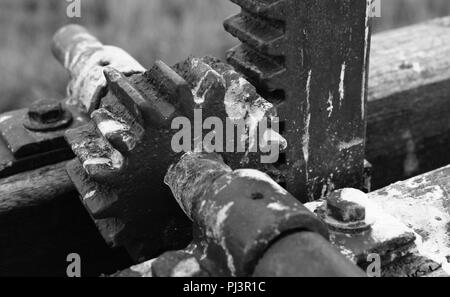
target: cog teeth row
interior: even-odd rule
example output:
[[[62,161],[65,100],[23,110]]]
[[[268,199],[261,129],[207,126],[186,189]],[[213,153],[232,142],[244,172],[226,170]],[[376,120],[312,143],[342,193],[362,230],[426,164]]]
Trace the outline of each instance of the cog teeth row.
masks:
[[[171,206],[175,202],[164,199],[168,189],[162,185],[162,179],[175,155],[170,149],[172,119],[176,116],[183,116],[193,120],[196,111],[201,107],[204,117],[211,117],[241,119],[249,128],[255,119],[263,115],[270,118],[276,114],[273,105],[260,97],[255,87],[230,65],[214,58],[190,58],[171,67],[159,61],[147,72],[126,77],[118,71],[112,68],[105,69],[109,91],[102,99],[99,108],[91,114],[92,121],[87,125],[79,129],[67,132],[66,137],[78,159],[72,164],[68,172],[82,197],[83,203],[93,218],[105,240],[113,246],[124,246],[136,260],[140,255],[153,256],[161,249],[172,248],[176,245],[188,242],[179,234],[188,234],[184,229],[187,223],[180,210]],[[260,164],[258,153],[250,154],[250,139],[245,139],[245,152],[225,154],[228,163],[237,168],[247,164]],[[113,163],[113,156],[121,156],[122,163],[118,171],[108,171]],[[272,63],[282,71],[282,67],[278,65],[276,56]],[[155,242],[155,238],[166,237],[167,241]],[[239,147],[237,136],[232,148]],[[150,193],[154,193],[152,199],[147,199]],[[159,212],[158,208],[164,208],[164,212]],[[266,78],[275,80],[275,76]]]
[[[286,47],[283,24],[277,21],[273,21],[261,18],[246,12],[241,13],[231,17],[224,22],[224,27],[226,31],[237,38],[242,42],[260,52],[268,55],[279,56],[283,55],[286,51]]]
[[[248,78],[257,86],[265,89],[268,91],[273,91],[282,89],[286,80],[285,77],[286,69],[283,64],[282,58],[280,59],[261,54],[245,44],[241,44],[230,50],[227,54],[227,61]]]
[[[121,72],[111,67],[104,68],[104,74],[108,83],[108,92],[101,100],[100,105],[91,115],[92,120],[88,125],[66,132],[66,138],[78,158],[69,164],[68,172],[82,198],[82,202],[90,214],[105,241],[113,247],[124,246],[133,257],[141,256],[141,245],[166,232],[170,238],[167,242],[153,242],[154,250],[145,251],[151,256],[160,249],[171,248],[180,242],[184,245],[187,238],[178,238],[178,229],[168,231],[164,229],[170,220],[179,225],[184,219],[180,211],[171,207],[164,196],[167,191],[165,187],[155,188],[155,183],[159,183],[161,171],[170,165],[171,152],[167,150],[169,131],[173,118],[180,115],[192,117],[195,104],[189,83],[163,62],[159,61],[146,73],[131,75],[127,77]],[[168,216],[160,215],[157,223],[154,222],[148,235],[145,230],[149,221],[156,218],[147,218],[148,211],[160,206]],[[155,199],[143,199],[153,191]],[[150,169],[156,171],[149,173]]]
[[[261,16],[273,19],[282,20],[285,18],[285,14],[286,0],[230,0],[233,2],[242,7],[242,9]]]
[[[122,241],[125,224],[118,217],[120,214],[121,208],[119,199],[117,195],[107,187],[92,180],[78,160],[74,160],[69,162],[66,169],[72,180],[79,192],[81,201],[87,209],[98,229],[101,235],[109,246],[114,248],[123,245]]]

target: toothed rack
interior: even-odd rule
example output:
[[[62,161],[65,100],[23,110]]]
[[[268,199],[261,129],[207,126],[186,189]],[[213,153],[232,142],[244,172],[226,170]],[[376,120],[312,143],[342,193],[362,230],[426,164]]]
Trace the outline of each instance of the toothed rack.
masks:
[[[284,160],[279,164],[286,177],[285,185],[289,191],[298,197],[304,197],[304,201],[317,199],[323,197],[335,188],[350,187],[361,188],[364,164],[366,97],[366,79],[368,64],[369,33],[368,4],[365,0],[354,1],[344,0],[231,0],[242,8],[242,12],[225,20],[224,27],[228,32],[243,42],[229,51],[227,55],[228,62],[245,75],[258,89],[259,93],[277,105],[282,129],[288,143],[288,149]]]

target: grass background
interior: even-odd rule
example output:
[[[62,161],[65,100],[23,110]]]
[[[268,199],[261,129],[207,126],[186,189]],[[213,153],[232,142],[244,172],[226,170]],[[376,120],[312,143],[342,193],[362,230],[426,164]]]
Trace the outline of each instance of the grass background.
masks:
[[[0,112],[25,106],[36,99],[49,97],[60,98],[64,97],[67,74],[51,55],[50,44],[52,36],[60,26],[72,22],[80,23],[84,25],[105,44],[116,45],[123,48],[140,61],[145,67],[149,67],[157,59],[161,59],[170,64],[182,59],[191,54],[198,56],[209,54],[220,57],[237,42],[222,29],[222,21],[228,16],[238,11],[238,7],[226,0],[81,0],[82,8],[80,19],[68,19],[66,15],[67,2],[63,0],[0,0]],[[376,32],[421,21],[439,16],[450,15],[450,0],[381,0],[382,18],[375,21]]]

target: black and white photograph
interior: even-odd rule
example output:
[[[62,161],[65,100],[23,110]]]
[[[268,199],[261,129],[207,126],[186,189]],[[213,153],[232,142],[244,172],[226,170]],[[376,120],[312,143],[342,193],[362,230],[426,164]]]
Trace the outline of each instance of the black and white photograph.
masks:
[[[383,278],[444,278],[450,276],[450,0],[0,0],[0,278],[43,278],[146,279],[142,285],[162,287],[176,296],[274,296],[280,287],[297,287],[302,277]]]

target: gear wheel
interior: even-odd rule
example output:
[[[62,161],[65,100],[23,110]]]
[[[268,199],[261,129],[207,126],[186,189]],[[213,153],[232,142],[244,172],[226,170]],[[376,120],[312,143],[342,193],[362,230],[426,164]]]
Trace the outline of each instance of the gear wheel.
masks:
[[[164,185],[164,177],[171,164],[176,163],[183,152],[174,152],[171,147],[172,138],[176,131],[172,129],[172,120],[182,116],[193,122],[196,111],[201,110],[204,118],[215,116],[224,121],[231,116],[244,120],[247,130],[252,129],[254,123],[263,117],[272,118],[277,114],[272,105],[257,94],[255,88],[230,66],[214,58],[207,57],[202,59],[190,58],[171,67],[159,61],[149,70],[142,74],[135,74],[128,77],[111,67],[106,67],[104,71],[108,84],[108,94],[100,101],[100,107],[91,114],[92,121],[88,125],[66,132],[66,138],[78,158],[68,165],[68,171],[81,196],[82,200],[106,241],[113,247],[124,246],[136,262],[152,258],[165,251],[184,248],[191,240],[192,225],[173,198],[168,187]],[[262,165],[259,158],[261,154],[247,150],[239,153],[222,153],[223,157],[232,168],[250,167],[271,171],[271,165]],[[281,136],[278,140],[280,146],[286,146]]]

